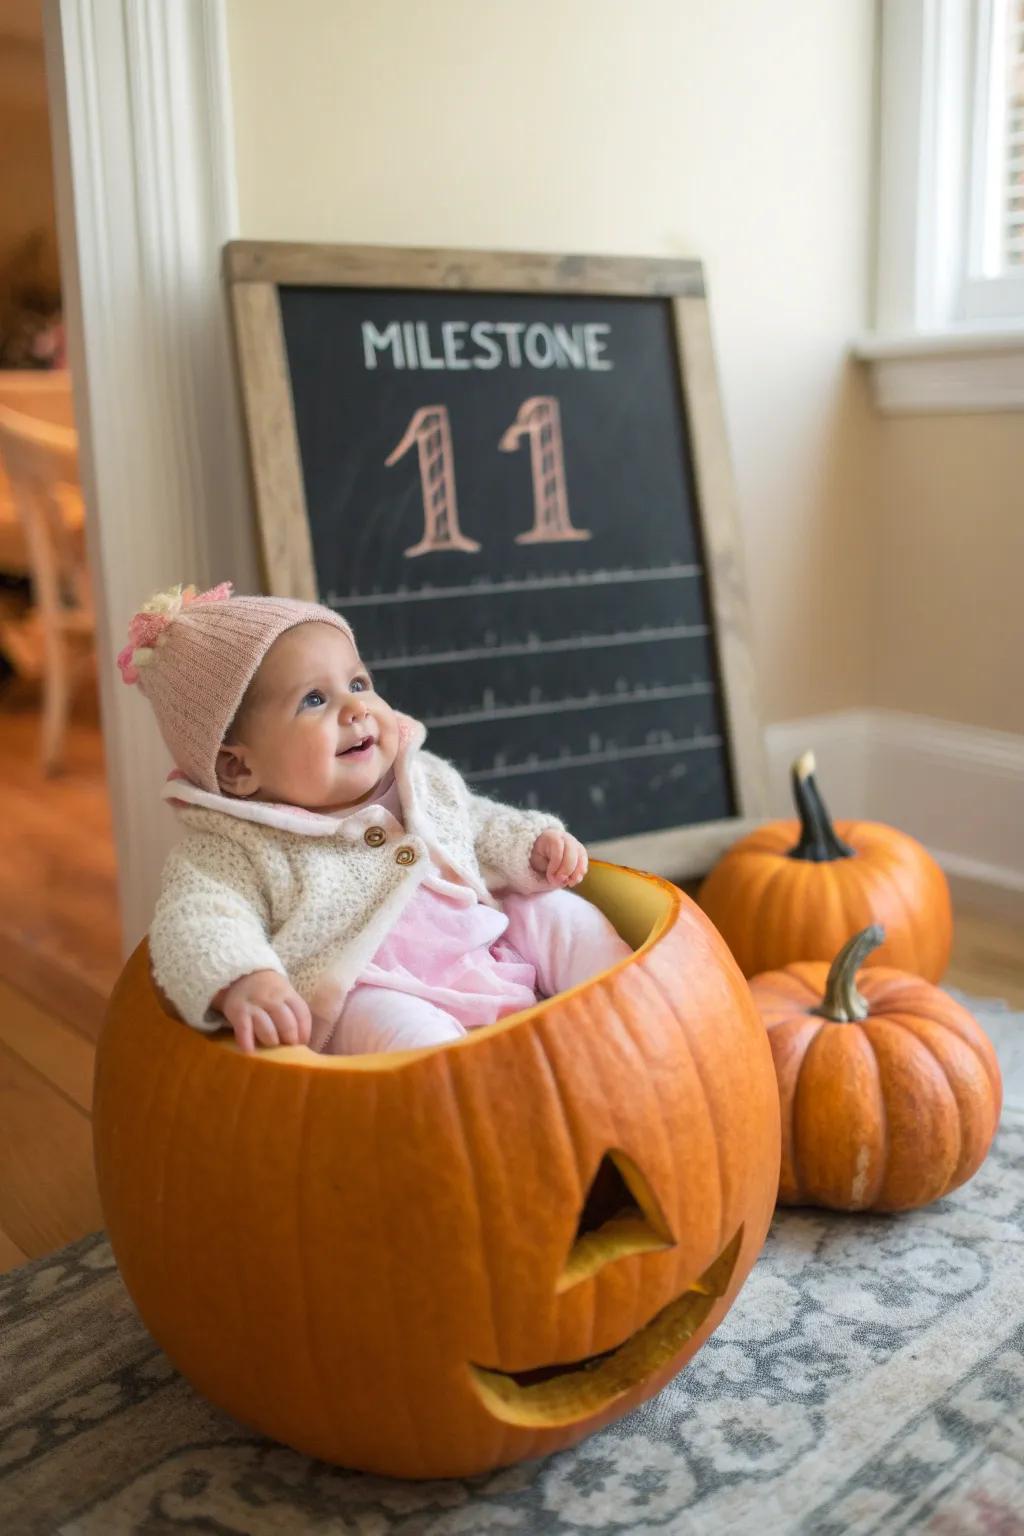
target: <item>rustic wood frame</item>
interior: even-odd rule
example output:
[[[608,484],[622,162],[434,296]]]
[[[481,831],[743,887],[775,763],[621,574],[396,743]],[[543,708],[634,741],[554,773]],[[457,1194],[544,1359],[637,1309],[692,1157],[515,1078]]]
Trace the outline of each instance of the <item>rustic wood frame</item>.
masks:
[[[758,709],[749,611],[734,486],[716,374],[702,267],[698,260],[589,256],[235,241],[226,245],[224,265],[235,332],[237,363],[247,431],[265,585],[268,593],[315,600],[318,595],[278,293],[279,286],[309,286],[649,297],[670,300],[673,309],[681,394],[688,422],[732,773],[739,809],[737,818],[619,838],[591,845],[595,854],[680,879],[701,875],[736,837],[767,814],[767,778],[762,725]]]

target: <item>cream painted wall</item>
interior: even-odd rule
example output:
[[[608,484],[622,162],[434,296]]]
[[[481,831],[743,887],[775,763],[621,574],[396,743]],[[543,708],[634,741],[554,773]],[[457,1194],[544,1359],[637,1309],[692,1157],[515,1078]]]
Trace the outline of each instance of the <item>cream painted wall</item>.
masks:
[[[976,726],[1024,734],[1024,689],[1020,684],[1024,645],[1024,413],[879,418],[881,509],[874,558],[876,619],[872,703]]]
[[[536,0],[434,0],[417,8],[403,0],[228,0],[241,233],[244,237],[698,256],[705,262],[744,532],[765,721],[868,703],[870,684],[871,531],[877,512],[875,473],[878,428],[860,371],[843,363],[847,345],[867,321],[875,8],[871,0],[787,0],[779,6],[755,0]]]

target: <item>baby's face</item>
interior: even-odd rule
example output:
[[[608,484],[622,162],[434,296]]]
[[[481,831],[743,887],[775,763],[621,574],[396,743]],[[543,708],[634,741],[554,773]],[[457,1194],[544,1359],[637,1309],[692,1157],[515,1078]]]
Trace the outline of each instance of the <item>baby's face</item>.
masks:
[[[274,642],[260,666],[232,732],[233,740],[221,748],[217,770],[222,789],[234,795],[321,810],[334,810],[356,804],[371,795],[394,763],[399,741],[398,721],[390,707],[373,689],[373,683],[352,642],[342,631],[328,624],[306,623],[286,631]]]

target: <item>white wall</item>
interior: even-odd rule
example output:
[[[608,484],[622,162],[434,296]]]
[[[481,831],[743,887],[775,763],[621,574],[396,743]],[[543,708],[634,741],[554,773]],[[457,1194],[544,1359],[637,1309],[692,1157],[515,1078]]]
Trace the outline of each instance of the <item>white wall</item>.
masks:
[[[870,676],[869,579],[877,428],[859,372],[843,363],[847,344],[867,323],[875,8],[871,0],[635,0],[438,0],[416,7],[404,0],[228,0],[241,235],[255,238],[699,256],[705,263],[745,536],[764,714],[770,721],[867,702]]]

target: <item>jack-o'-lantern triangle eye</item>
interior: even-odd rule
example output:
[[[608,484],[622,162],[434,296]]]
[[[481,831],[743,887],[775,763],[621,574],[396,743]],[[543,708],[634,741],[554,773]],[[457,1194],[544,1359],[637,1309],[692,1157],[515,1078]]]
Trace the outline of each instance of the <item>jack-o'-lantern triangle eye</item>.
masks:
[[[674,1239],[653,1192],[634,1161],[619,1149],[606,1152],[589,1187],[579,1219],[575,1238],[556,1286],[558,1293],[566,1291],[610,1262],[630,1254],[659,1250],[674,1246]]]

